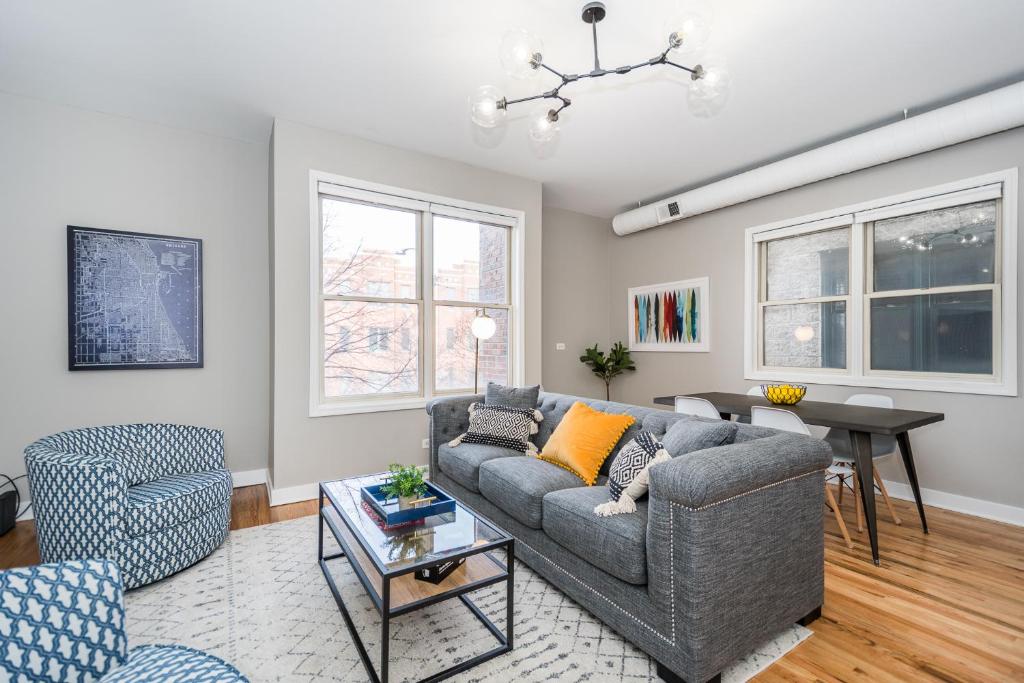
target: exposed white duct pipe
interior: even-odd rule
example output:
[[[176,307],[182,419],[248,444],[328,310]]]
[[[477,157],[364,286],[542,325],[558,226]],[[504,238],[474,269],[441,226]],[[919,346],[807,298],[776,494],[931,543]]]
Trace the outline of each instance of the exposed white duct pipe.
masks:
[[[776,162],[616,215],[613,220],[613,230],[621,236],[822,180],[1024,125],[1024,81],[852,137]]]

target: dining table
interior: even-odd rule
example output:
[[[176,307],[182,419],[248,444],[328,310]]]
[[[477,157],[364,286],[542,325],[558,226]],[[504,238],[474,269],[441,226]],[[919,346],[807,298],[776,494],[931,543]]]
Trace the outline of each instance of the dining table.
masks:
[[[703,399],[714,405],[723,420],[729,420],[733,415],[749,417],[753,406],[782,408],[796,414],[804,423],[848,431],[870,542],[873,562],[880,565],[875,502],[874,469],[871,445],[871,435],[886,435],[895,437],[915,500],[923,531],[927,534],[928,528],[909,434],[911,430],[944,420],[944,413],[853,405],[840,403],[804,400],[794,405],[774,405],[762,396],[722,392],[680,394]],[[675,407],[675,395],[655,397],[654,404]]]

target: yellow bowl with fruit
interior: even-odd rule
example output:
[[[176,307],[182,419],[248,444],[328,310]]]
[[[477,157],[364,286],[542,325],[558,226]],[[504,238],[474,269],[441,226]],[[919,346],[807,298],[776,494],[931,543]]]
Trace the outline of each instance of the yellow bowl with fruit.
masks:
[[[805,385],[791,384],[764,384],[759,387],[767,400],[776,405],[795,405],[803,398],[806,393],[807,388]]]

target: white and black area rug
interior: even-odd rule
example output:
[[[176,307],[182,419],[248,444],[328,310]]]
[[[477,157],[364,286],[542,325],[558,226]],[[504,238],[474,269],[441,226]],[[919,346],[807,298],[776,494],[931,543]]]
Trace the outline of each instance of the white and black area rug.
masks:
[[[177,643],[209,651],[232,663],[254,681],[366,681],[368,677],[316,560],[316,517],[305,518],[232,532],[222,547],[201,563],[156,584],[127,593],[129,647],[150,643]],[[515,580],[515,650],[454,677],[454,681],[645,681],[657,679],[654,662],[524,565],[517,562]],[[497,642],[460,601],[453,599],[392,620],[390,648],[390,680],[395,682],[421,679],[496,646]],[[345,601],[375,664],[379,666],[380,619],[346,560],[332,561]],[[809,630],[795,625],[729,668],[722,678],[729,683],[745,681],[771,664],[811,634]],[[475,603],[500,627],[504,628],[505,588],[502,584],[472,594]]]

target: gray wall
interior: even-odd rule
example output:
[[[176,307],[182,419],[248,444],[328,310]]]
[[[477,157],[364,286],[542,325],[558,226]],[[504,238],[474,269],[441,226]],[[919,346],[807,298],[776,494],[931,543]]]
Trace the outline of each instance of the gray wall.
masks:
[[[541,183],[282,120],[275,121],[272,151],[273,185],[273,387],[273,482],[275,489],[308,485],[319,480],[382,470],[391,461],[426,463],[427,457],[420,443],[427,434],[423,410],[400,411],[308,418],[309,388],[309,170],[317,170],[403,188],[526,211],[525,380],[539,383],[541,376]]]
[[[755,383],[743,380],[743,279],[744,229],[751,227],[1024,164],[1024,129],[1018,129],[741,204],[624,238],[612,237],[609,249],[611,277],[607,310],[611,338],[626,338],[627,330],[624,303],[628,287],[702,276],[711,277],[712,352],[708,353],[634,353],[639,371],[623,379],[618,389],[619,400],[649,406],[654,396],[708,390],[744,391]],[[1024,505],[1024,419],[1024,397],[1001,397],[909,391],[872,390],[892,395],[900,408],[944,411],[947,421],[912,433],[922,487],[1015,506]],[[853,388],[811,385],[808,394],[815,399],[840,401],[859,390]],[[561,310],[580,291],[545,288],[545,305]],[[546,267],[553,270],[575,257],[570,252],[546,252]],[[890,461],[881,468],[886,479],[905,481],[900,465]],[[544,376],[558,377],[565,369],[547,361]],[[1018,327],[1024,319],[1018,312]]]
[[[546,206],[543,211],[544,232],[543,237],[544,262],[543,345],[544,388],[549,391],[604,399],[604,383],[578,360],[584,349],[597,342],[605,352],[609,347],[609,321],[602,313],[608,304],[610,281],[609,245],[612,239],[608,220]],[[564,352],[555,349],[558,342],[567,344]],[[612,387],[612,396],[616,398],[617,381]]]
[[[0,273],[0,320],[2,325],[0,435],[0,473],[23,474],[22,448],[39,436],[78,426],[157,420],[212,426],[225,429],[228,466],[236,471],[263,468],[267,462],[268,377],[267,170],[267,145],[241,142],[0,94],[0,228],[4,258]],[[72,372],[67,371],[66,228],[67,224],[196,237],[204,239],[205,369]]]

